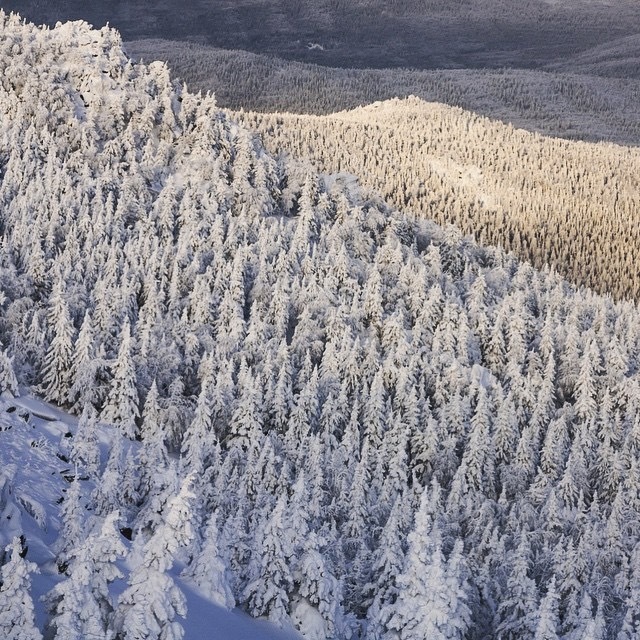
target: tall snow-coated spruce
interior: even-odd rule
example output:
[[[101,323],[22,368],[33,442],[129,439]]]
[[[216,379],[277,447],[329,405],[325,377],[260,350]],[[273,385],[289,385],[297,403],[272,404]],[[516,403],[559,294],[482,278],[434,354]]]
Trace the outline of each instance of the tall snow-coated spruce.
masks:
[[[396,631],[400,640],[422,640],[426,638],[437,640],[463,639],[470,624],[470,610],[468,606],[467,582],[462,553],[462,543],[457,541],[448,563],[444,556],[440,533],[429,512],[430,500],[430,489],[424,489],[421,498],[420,507],[416,514],[414,528],[409,537],[409,547],[403,572],[397,579],[398,595],[397,600],[389,606],[388,629]]]
[[[126,321],[122,330],[120,338],[120,346],[114,368],[114,375],[105,405],[101,415],[101,420],[116,425],[124,436],[133,440],[137,434],[136,420],[139,416],[139,398],[136,383],[136,377],[132,354],[131,334],[129,322]]]
[[[105,515],[120,508],[122,504],[122,478],[124,474],[124,462],[123,439],[118,433],[115,433],[111,442],[111,448],[108,459],[99,481],[96,485],[91,495],[92,504],[96,512],[101,515]]]
[[[536,584],[529,576],[531,560],[531,550],[526,532],[523,532],[520,537],[519,545],[511,555],[511,568],[507,583],[506,595],[500,603],[497,612],[498,623],[497,630],[500,637],[506,640],[515,640],[535,634],[538,605],[538,594]]]
[[[554,576],[548,586],[547,592],[541,602],[539,610],[538,620],[534,636],[534,640],[558,640],[559,637],[558,632],[559,621],[558,616],[559,596],[556,587],[556,581]]]
[[[252,574],[251,579],[244,592],[243,596],[252,615],[257,616],[265,616],[280,627],[286,625],[289,620],[289,596],[293,587],[293,577],[290,570],[290,559],[292,552],[289,543],[289,529],[286,522],[286,511],[287,499],[285,495],[281,495],[259,535],[252,555],[250,569]]]
[[[15,397],[15,396],[19,395],[18,388],[18,382],[13,368],[13,364],[12,360],[4,349],[0,349],[0,395],[5,394]]]
[[[395,600],[399,591],[396,585],[396,578],[402,573],[404,562],[404,554],[402,546],[404,537],[401,527],[400,516],[402,497],[394,505],[381,533],[378,547],[373,556],[373,582],[365,586],[371,601],[367,614],[367,625],[365,639],[370,640],[381,640],[384,634],[388,615],[393,611],[391,605]]]
[[[91,313],[87,310],[74,346],[70,376],[71,386],[68,393],[68,399],[72,405],[71,409],[75,414],[83,410],[87,403],[97,405],[98,397],[96,380],[100,365],[100,359],[96,357]]]
[[[87,403],[84,407],[78,423],[77,431],[72,441],[71,456],[73,461],[77,464],[82,466],[89,476],[94,478],[98,476],[100,468],[100,453],[98,443],[97,421],[98,419],[96,411],[91,403]]]
[[[210,366],[204,366],[205,372],[195,410],[193,419],[184,434],[182,450],[182,459],[186,469],[194,473],[202,474],[205,468],[211,465],[212,452],[215,448],[217,441],[213,428],[211,395],[213,386],[213,376]],[[207,362],[211,360],[209,355]]]
[[[9,556],[9,561],[0,568],[0,636],[5,640],[42,640],[42,635],[35,626],[33,602],[31,596],[31,584],[30,573],[37,571],[36,565],[21,558],[22,546],[17,536],[7,547],[5,551]]]
[[[55,630],[55,638],[63,638],[67,640],[112,640],[114,636],[110,627],[111,617],[114,609],[112,598],[109,591],[109,584],[123,575],[114,563],[125,555],[126,549],[120,538],[120,534],[116,527],[119,517],[118,512],[114,512],[105,518],[101,527],[98,531],[89,535],[74,551],[67,578],[55,586],[45,597],[51,616],[49,627]]]
[[[49,323],[51,327],[52,339],[46,354],[43,367],[41,389],[46,400],[62,405],[68,402],[72,378],[72,368],[73,338],[75,331],[70,315],[62,283],[57,281],[50,298]]]
[[[186,599],[169,574],[179,550],[186,547],[193,541],[195,534],[192,523],[194,495],[191,489],[193,478],[188,476],[183,482],[179,491],[168,503],[163,511],[162,520],[147,542],[143,541],[143,534],[138,534],[141,558],[129,575],[128,586],[119,598],[114,618],[117,640],[181,640],[184,635],[184,628],[175,620],[177,616],[186,616]]]
[[[322,552],[325,541],[314,532],[309,532],[306,538],[302,554],[293,575],[297,588],[296,596],[292,599],[291,619],[306,640],[322,640],[342,637],[344,632],[344,612],[342,606],[342,586],[340,581],[336,578],[328,561],[327,554]]]
[[[218,605],[227,609],[235,608],[235,600],[229,584],[229,571],[220,550],[220,535],[217,522],[217,515],[214,511],[210,516],[205,530],[203,543],[199,552],[189,567],[185,570],[185,574],[193,580],[205,594],[209,598]]]
[[[142,419],[141,435],[142,441],[137,453],[138,471],[138,485],[137,490],[143,502],[152,491],[154,487],[163,484],[159,481],[163,471],[168,466],[168,454],[165,442],[165,435],[162,428],[161,410],[157,385],[154,379],[146,398]]]
[[[65,496],[60,513],[62,520],[62,525],[57,543],[59,548],[57,557],[59,570],[64,571],[73,555],[78,548],[84,536],[85,526],[84,510],[81,499],[82,497],[81,493],[80,480],[77,473]]]

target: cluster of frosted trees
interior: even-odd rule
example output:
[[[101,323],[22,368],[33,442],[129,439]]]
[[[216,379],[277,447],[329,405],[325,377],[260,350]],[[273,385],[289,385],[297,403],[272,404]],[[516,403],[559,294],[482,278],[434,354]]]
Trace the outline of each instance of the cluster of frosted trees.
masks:
[[[165,67],[128,64],[113,32],[75,24],[44,31],[0,14],[0,192],[2,319],[0,335],[18,375],[50,400],[81,416],[70,454],[83,475],[96,483],[91,495],[74,481],[62,505],[58,563],[65,577],[47,596],[50,633],[60,638],[181,638],[185,601],[169,572],[179,559],[186,575],[217,603],[298,628],[308,639],[359,638],[370,640],[635,638],[640,630],[637,601],[640,578],[640,314],[635,305],[573,289],[554,273],[538,272],[497,250],[480,248],[453,229],[404,217],[376,200],[355,197],[296,165],[278,165],[248,133],[216,110],[213,100],[172,87]],[[109,589],[125,551],[115,526],[134,532],[126,590],[115,600]],[[113,424],[119,433],[103,465],[97,450],[98,421]],[[7,557],[19,565],[16,543]],[[0,598],[11,597],[4,581]]]
[[[427,104],[417,99],[391,101],[345,113],[323,117],[249,113],[235,114],[249,126],[259,130],[270,150],[285,150],[297,157],[311,157],[322,171],[349,171],[394,204],[440,223],[451,223],[485,243],[499,245],[541,268],[549,263],[571,281],[617,297],[640,297],[640,281],[634,257],[640,253],[640,216],[637,207],[640,150],[609,145],[589,145],[541,137],[495,123],[459,109]]]

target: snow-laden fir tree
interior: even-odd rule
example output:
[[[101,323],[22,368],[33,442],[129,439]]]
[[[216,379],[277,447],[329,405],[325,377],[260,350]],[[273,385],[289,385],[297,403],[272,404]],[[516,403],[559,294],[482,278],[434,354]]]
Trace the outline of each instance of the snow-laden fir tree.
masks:
[[[531,559],[531,551],[526,532],[522,532],[517,548],[512,555],[512,563],[508,577],[506,595],[500,603],[497,612],[498,621],[497,628],[499,635],[507,640],[515,640],[535,634],[538,605],[538,591],[535,583],[529,575]]]
[[[287,498],[283,494],[276,503],[258,536],[254,544],[249,567],[250,581],[243,592],[243,599],[246,603],[249,611],[255,616],[264,616],[279,626],[284,626],[289,623],[290,595],[294,583],[290,565],[292,550],[290,546],[290,531],[287,521]]]
[[[401,527],[401,497],[394,505],[381,533],[378,546],[373,557],[373,581],[365,586],[365,592],[371,602],[367,614],[367,624],[365,637],[369,640],[380,640],[384,635],[389,616],[393,611],[391,606],[397,597],[398,591],[396,580],[403,570],[404,560],[403,537]]]
[[[125,555],[126,549],[116,528],[119,517],[118,511],[106,517],[98,530],[87,536],[74,551],[66,579],[56,585],[45,597],[51,616],[49,627],[55,630],[55,637],[70,640],[111,640],[114,636],[111,626],[111,618],[114,609],[112,597],[109,591],[109,584],[123,575],[114,563]]]
[[[162,429],[162,416],[157,386],[154,380],[145,400],[142,418],[141,435],[142,442],[137,452],[138,471],[137,478],[138,482],[137,491],[143,502],[155,487],[162,486],[161,478],[163,470],[168,467],[168,454],[165,442],[165,435]]]
[[[7,354],[6,350],[0,350],[0,395],[5,394],[11,396],[15,396],[19,395],[18,388],[18,381],[14,372],[12,359]]]
[[[320,536],[313,532],[309,532],[303,547],[301,556],[293,573],[293,579],[298,591],[292,600],[291,619],[300,633],[308,640],[321,640],[325,638],[337,638],[348,634],[342,604],[342,584],[334,575],[326,553],[322,553],[325,542]]]
[[[59,404],[65,404],[69,399],[69,391],[72,383],[71,374],[73,347],[73,338],[75,331],[70,315],[62,282],[57,282],[51,295],[49,314],[49,320],[53,337],[46,354],[43,367],[41,389],[46,399]]]
[[[120,596],[114,618],[117,640],[135,640],[142,638],[153,640],[182,640],[184,633],[183,627],[176,620],[177,616],[185,617],[187,612],[185,598],[169,573],[178,552],[193,541],[195,534],[192,523],[194,495],[191,490],[192,477],[187,477],[183,482],[179,492],[167,503],[163,511],[161,522],[148,540],[144,542],[144,534],[138,534],[135,551],[140,557],[134,559],[136,564],[129,574],[128,586]]]
[[[207,597],[220,606],[230,610],[235,607],[235,599],[229,583],[229,571],[226,565],[225,558],[220,549],[220,537],[217,514],[213,512],[209,518],[204,534],[200,550],[184,573],[193,580]]]
[[[116,361],[113,366],[113,377],[108,396],[101,414],[101,420],[116,425],[124,436],[133,440],[137,434],[136,420],[139,416],[139,398],[136,383],[135,369],[132,357],[132,342],[129,322],[126,321],[121,333],[121,340]]]
[[[541,601],[538,616],[538,620],[535,631],[534,640],[558,640],[558,616],[559,596],[556,589],[555,575],[551,580],[548,586],[547,592]]]
[[[0,635],[7,640],[42,640],[42,635],[35,625],[34,616],[34,608],[31,593],[31,579],[30,574],[36,571],[38,566],[22,558],[22,547],[19,538],[14,538],[4,551],[9,557],[7,562],[0,569]]]
[[[113,433],[111,441],[111,446],[108,459],[99,480],[91,494],[91,501],[96,512],[100,515],[106,515],[114,511],[119,510],[122,505],[122,480],[124,472],[124,459],[123,438],[117,433]]]
[[[71,452],[72,460],[76,465],[80,465],[89,476],[94,478],[98,476],[100,469],[100,452],[98,444],[98,418],[97,413],[92,404],[86,403],[78,421],[78,426],[72,441]]]
[[[408,537],[409,547],[403,571],[397,578],[398,597],[389,607],[387,628],[396,632],[388,636],[408,640],[418,640],[424,638],[444,640],[464,638],[470,623],[470,610],[468,606],[467,579],[462,558],[462,543],[458,540],[448,562],[443,555],[441,533],[429,512],[430,502],[430,489],[425,489],[422,494],[419,508],[416,514],[414,528]]]
[[[85,510],[82,501],[81,481],[77,471],[64,497],[60,513],[62,522],[57,543],[58,548],[57,561],[59,570],[65,571],[71,559],[85,536]]]
[[[91,314],[87,310],[75,343],[72,357],[70,374],[71,378],[71,385],[68,395],[68,400],[72,405],[71,409],[75,414],[83,410],[87,403],[97,406],[100,397],[98,390],[100,369],[102,362],[95,352],[94,335]]]

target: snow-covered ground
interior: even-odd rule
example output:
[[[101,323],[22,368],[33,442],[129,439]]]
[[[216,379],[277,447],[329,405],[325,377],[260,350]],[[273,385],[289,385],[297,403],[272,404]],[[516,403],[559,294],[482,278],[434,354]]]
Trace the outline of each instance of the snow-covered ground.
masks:
[[[32,574],[32,591],[38,628],[43,629],[47,618],[45,606],[41,599],[61,578],[56,566],[54,549],[61,521],[59,511],[64,496],[70,485],[69,481],[75,473],[74,467],[66,461],[77,420],[23,390],[23,396],[13,399],[5,398],[0,405],[0,515],[4,521],[0,531],[0,542],[4,548],[14,535],[24,534],[28,548],[26,559],[38,565],[39,573]],[[228,611],[220,608],[179,577],[179,566],[172,575],[187,599],[188,611],[186,619],[180,621],[185,630],[185,640],[199,640],[206,638],[229,640],[294,640],[299,637],[296,633],[281,630],[264,621],[255,620],[240,611]],[[110,427],[101,426],[99,436],[104,460],[115,431]],[[113,595],[117,595],[126,586],[123,579],[112,584]],[[93,482],[84,479],[82,486],[84,496],[92,490]],[[124,561],[118,565],[126,575],[127,565]],[[129,544],[123,536],[122,541]]]

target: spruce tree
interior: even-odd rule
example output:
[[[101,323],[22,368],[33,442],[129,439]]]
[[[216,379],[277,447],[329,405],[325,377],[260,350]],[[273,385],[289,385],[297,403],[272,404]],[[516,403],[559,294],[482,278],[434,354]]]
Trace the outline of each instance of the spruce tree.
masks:
[[[71,319],[62,284],[58,283],[51,294],[49,318],[51,329],[52,339],[46,354],[43,366],[41,388],[46,400],[62,405],[66,404],[69,399],[69,392],[72,382],[72,363],[74,327]]]
[[[558,629],[559,624],[558,615],[559,598],[556,587],[554,575],[548,586],[547,591],[540,604],[538,619],[535,631],[534,640],[559,640]]]
[[[55,637],[70,640],[84,640],[89,638],[99,640],[111,640],[114,636],[110,627],[111,617],[114,609],[112,598],[109,591],[109,584],[115,580],[124,577],[114,563],[125,555],[126,550],[116,526],[119,518],[118,512],[114,512],[105,518],[99,531],[91,534],[74,551],[67,578],[55,586],[45,597],[49,610],[52,616],[48,627],[55,629]]]
[[[3,394],[14,397],[19,396],[18,385],[18,381],[15,374],[13,366],[13,362],[5,350],[0,350],[0,395]]]
[[[229,582],[229,571],[225,562],[225,557],[220,548],[220,537],[217,514],[213,512],[209,518],[204,534],[203,542],[199,551],[189,567],[185,570],[185,574],[191,578],[207,597],[220,606],[227,609],[235,608],[235,600]]]
[[[151,640],[181,640],[184,634],[182,626],[175,620],[176,616],[186,616],[186,599],[168,572],[173,565],[178,552],[193,541],[195,534],[192,523],[194,495],[191,490],[192,478],[188,477],[183,482],[179,492],[169,501],[162,513],[162,521],[148,540],[143,542],[143,535],[139,533],[141,557],[129,574],[128,586],[120,596],[114,618],[117,640],[136,640],[140,638]]]
[[[289,546],[289,529],[287,523],[286,496],[280,496],[275,506],[261,528],[252,557],[250,566],[251,576],[250,581],[243,593],[243,597],[251,614],[255,616],[265,616],[279,626],[285,625],[289,619],[290,595],[293,589],[293,577],[291,573],[290,562],[292,551]]]
[[[136,420],[139,416],[139,398],[136,383],[136,376],[132,353],[132,346],[129,321],[126,321],[121,333],[119,350],[113,369],[113,377],[108,395],[101,416],[101,420],[116,425],[124,436],[130,439],[134,439],[138,432]]]
[[[0,636],[6,640],[42,640],[42,635],[35,626],[33,602],[31,596],[31,581],[30,574],[37,571],[37,566],[33,563],[27,561],[22,558],[22,546],[17,536],[4,550],[9,556],[9,561],[0,568]]]
[[[72,442],[71,455],[73,460],[76,464],[81,465],[88,475],[94,478],[98,476],[100,469],[100,452],[98,444],[97,414],[92,404],[87,403],[84,407],[81,415],[78,421],[78,426]]]
[[[466,579],[463,569],[461,544],[456,545],[449,564],[443,555],[441,535],[430,514],[430,490],[424,490],[421,498],[420,507],[416,514],[414,528],[408,539],[409,547],[403,572],[397,577],[398,598],[391,606],[387,626],[397,631],[401,640],[420,640],[427,638],[446,640],[453,638],[464,639],[470,620],[470,611],[467,604]]]

